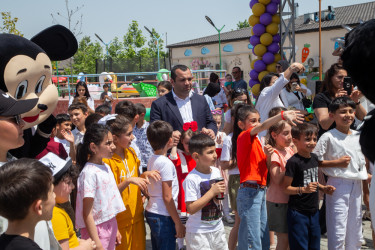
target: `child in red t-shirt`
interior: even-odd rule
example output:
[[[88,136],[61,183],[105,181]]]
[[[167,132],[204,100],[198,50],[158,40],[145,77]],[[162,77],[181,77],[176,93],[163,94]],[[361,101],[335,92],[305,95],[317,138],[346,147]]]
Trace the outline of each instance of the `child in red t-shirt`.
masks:
[[[303,115],[296,111],[284,111],[260,124],[260,116],[257,110],[252,106],[245,104],[239,104],[236,109],[234,115],[235,119],[234,123],[233,138],[239,134],[236,147],[237,151],[237,162],[240,174],[240,180],[241,184],[237,198],[237,208],[240,219],[238,246],[239,249],[246,249],[250,246],[255,249],[270,249],[265,196],[267,180],[267,159],[266,155],[263,151],[260,141],[256,134],[267,129],[274,124],[282,120],[286,120],[293,125],[297,122],[303,122]],[[265,150],[272,150],[266,145]]]
[[[183,125],[183,130],[181,133],[179,144],[176,146],[172,147],[170,156],[169,157],[172,161],[176,168],[178,183],[179,187],[178,202],[178,210],[182,223],[185,224],[187,219],[187,213],[185,201],[185,195],[184,190],[182,184],[188,174],[196,167],[196,163],[189,152],[189,141],[193,135],[199,134],[198,129],[197,122],[193,121]],[[177,238],[178,248],[181,249],[184,245],[184,238]]]

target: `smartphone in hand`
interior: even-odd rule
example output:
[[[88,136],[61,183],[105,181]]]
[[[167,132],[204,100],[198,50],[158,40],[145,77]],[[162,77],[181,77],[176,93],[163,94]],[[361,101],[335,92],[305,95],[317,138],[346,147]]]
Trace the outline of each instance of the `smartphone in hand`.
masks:
[[[348,96],[350,96],[352,92],[353,86],[353,81],[351,77],[344,77],[343,89],[346,91]]]

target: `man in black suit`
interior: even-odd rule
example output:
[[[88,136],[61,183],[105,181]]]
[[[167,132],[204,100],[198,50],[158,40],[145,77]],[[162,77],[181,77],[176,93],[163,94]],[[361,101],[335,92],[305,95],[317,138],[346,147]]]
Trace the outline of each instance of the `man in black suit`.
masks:
[[[175,65],[171,71],[171,82],[173,87],[172,91],[152,103],[150,117],[150,122],[157,120],[162,120],[170,123],[174,130],[173,136],[175,144],[177,143],[184,123],[189,122],[196,121],[198,125],[198,130],[215,138],[215,134],[217,133],[217,126],[212,117],[211,112],[206,100],[203,96],[196,94],[192,92],[192,81],[193,77],[189,68],[184,65]]]

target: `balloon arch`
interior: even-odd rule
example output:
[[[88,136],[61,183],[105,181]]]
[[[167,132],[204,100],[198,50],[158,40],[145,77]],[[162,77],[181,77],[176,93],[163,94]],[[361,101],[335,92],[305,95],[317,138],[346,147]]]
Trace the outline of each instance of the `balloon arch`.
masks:
[[[280,49],[279,44],[281,40],[279,33],[280,16],[277,13],[279,8],[280,0],[251,0],[250,5],[253,14],[249,18],[249,23],[252,28],[251,32],[250,43],[253,47],[252,52],[258,58],[251,62],[251,66],[249,86],[251,87],[253,95],[257,96],[259,93],[261,79],[270,72],[276,72],[276,63],[281,59],[281,55],[278,53]]]

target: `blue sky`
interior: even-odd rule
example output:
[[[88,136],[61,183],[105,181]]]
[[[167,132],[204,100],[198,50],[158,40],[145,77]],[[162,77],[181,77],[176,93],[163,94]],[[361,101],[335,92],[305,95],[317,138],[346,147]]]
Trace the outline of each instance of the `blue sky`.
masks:
[[[143,35],[149,35],[142,27],[155,28],[158,33],[167,33],[167,40],[168,44],[197,38],[218,33],[203,17],[207,14],[213,21],[217,27],[225,26],[222,33],[236,28],[238,21],[247,19],[252,14],[249,5],[250,0],[191,0],[187,1],[175,0],[139,0],[135,1],[123,0],[70,0],[69,4],[72,9],[84,5],[80,11],[72,17],[75,22],[83,14],[82,29],[83,35],[87,35],[94,39],[95,32],[107,43],[116,36],[121,37],[126,33],[128,27],[132,20],[137,20],[143,30]],[[58,23],[67,26],[67,20],[56,15],[57,11],[66,17],[65,0],[3,0],[1,4],[1,11],[10,11],[13,17],[19,17],[17,27],[28,39],[41,30],[53,24],[51,14],[55,15]],[[319,0],[296,0],[299,4],[298,14],[301,15],[305,13],[318,11],[319,5]],[[360,0],[322,0],[322,9],[326,9],[328,5],[336,7],[372,1]],[[78,39],[82,38],[82,34]]]

